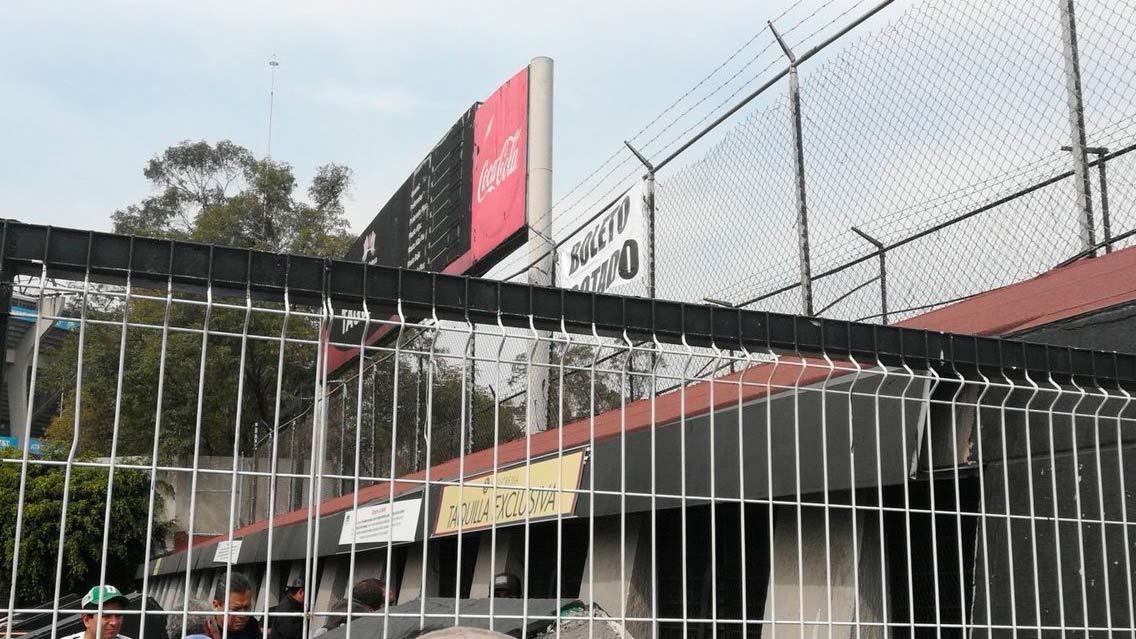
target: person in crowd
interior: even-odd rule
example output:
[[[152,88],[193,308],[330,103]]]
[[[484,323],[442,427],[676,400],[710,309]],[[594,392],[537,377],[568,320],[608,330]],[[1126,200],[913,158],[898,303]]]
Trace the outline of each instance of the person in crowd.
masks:
[[[514,639],[509,635],[504,634],[484,629],[467,627],[455,626],[448,628],[423,632],[416,634],[409,635],[408,639],[510,639]]]
[[[351,592],[351,606],[352,620],[360,616],[354,613],[374,612],[382,609],[389,601],[388,588],[383,580],[374,578],[367,578],[356,583]],[[344,599],[335,604],[329,611],[328,620],[313,636],[317,636],[342,625],[346,622],[348,609],[348,601]]]
[[[184,636],[184,639],[221,639],[221,630],[215,618],[213,606],[207,601],[200,599],[190,599],[188,607],[188,613],[184,618],[179,614],[172,614],[167,619],[166,627],[168,639],[176,639]],[[183,620],[184,622],[184,635],[183,632]]]
[[[303,612],[305,593],[305,587],[303,577],[298,577],[286,585],[282,596],[278,604],[269,609],[268,628],[271,639],[302,639],[304,632],[305,618],[298,615],[275,615],[271,613],[298,613]]]
[[[260,625],[255,617],[249,616],[255,600],[254,587],[248,578],[237,572],[232,572],[228,579],[222,578],[215,588],[212,605],[217,614],[216,621],[223,630],[227,625],[227,639],[262,639]],[[229,614],[225,615],[226,605]]]
[[[120,633],[123,621],[121,611],[125,609],[129,601],[118,589],[110,585],[93,587],[82,597],[81,604],[84,611],[81,615],[84,630],[66,637],[62,639],[130,639]],[[101,615],[99,611],[100,603],[102,610]]]
[[[497,598],[521,598],[522,594],[522,588],[520,579],[514,574],[507,572],[498,573],[494,578],[494,596]]]

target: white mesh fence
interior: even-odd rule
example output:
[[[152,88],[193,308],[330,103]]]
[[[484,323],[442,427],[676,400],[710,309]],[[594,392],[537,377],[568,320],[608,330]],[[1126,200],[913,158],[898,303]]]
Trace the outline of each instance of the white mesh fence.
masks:
[[[340,371],[326,371],[330,299],[285,291],[283,302],[231,294],[232,288],[105,284],[99,276],[67,280],[42,276],[17,279],[16,292],[36,304],[36,323],[49,327],[32,348],[28,397],[58,397],[54,418],[40,434],[44,449],[7,449],[3,461],[6,633],[55,638],[83,630],[82,594],[104,583],[130,594],[126,612],[91,630],[95,639],[121,632],[137,639],[195,633],[244,638],[268,626],[275,637],[345,636],[411,636],[422,629],[472,624],[522,636],[924,636],[1134,633],[1132,564],[1133,407],[1120,367],[1067,374],[1082,352],[1043,347],[1022,359],[1017,342],[998,342],[998,356],[979,367],[945,353],[920,362],[881,337],[876,357],[827,351],[824,335],[792,334],[796,346],[745,350],[744,342],[705,344],[706,331],[622,339],[594,301],[592,326],[562,316],[561,330],[547,330],[548,310],[487,323],[439,322],[434,312],[373,310],[370,322],[389,327],[386,337]],[[511,389],[530,385],[535,370],[549,379],[547,431]]]

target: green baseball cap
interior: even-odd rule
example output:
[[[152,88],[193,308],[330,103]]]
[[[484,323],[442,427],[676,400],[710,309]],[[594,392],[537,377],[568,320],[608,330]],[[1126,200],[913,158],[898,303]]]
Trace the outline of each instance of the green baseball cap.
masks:
[[[92,588],[82,597],[82,608],[97,608],[99,604],[105,604],[114,601],[118,601],[125,606],[130,601],[118,589],[110,585],[105,586],[97,586]]]

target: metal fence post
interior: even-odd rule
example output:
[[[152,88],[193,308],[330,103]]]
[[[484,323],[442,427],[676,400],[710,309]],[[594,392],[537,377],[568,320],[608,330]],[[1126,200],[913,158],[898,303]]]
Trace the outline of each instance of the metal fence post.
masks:
[[[1092,146],[1084,147],[1085,153],[1097,156],[1096,160],[1089,165],[1096,164],[1098,170],[1101,205],[1102,239],[1101,245],[1106,253],[1112,253],[1112,240],[1107,185],[1107,164],[1109,151],[1108,147]],[[1090,248],[1090,255],[1095,255],[1096,244],[1094,239],[1094,243]],[[1062,151],[1072,151],[1074,147],[1066,145],[1061,147]]]
[[[4,361],[0,363],[0,388],[4,388],[4,381],[7,365],[6,349],[8,326],[11,313],[11,303],[13,284],[13,278],[11,270],[7,266],[2,258],[0,258],[0,347],[3,347],[5,356]],[[29,406],[29,412],[34,407]]]
[[[802,302],[803,315],[812,316],[814,311],[809,242],[802,125],[797,59],[771,21],[767,24],[790,62],[789,75],[789,90],[794,138],[795,189],[797,206],[797,221]]]
[[[656,262],[655,258],[656,242],[655,174],[656,166],[651,162],[629,142],[625,140],[624,144],[646,168],[647,172],[644,177],[646,184],[645,201],[648,221],[647,254],[648,298],[655,299],[657,294],[656,283]],[[657,354],[651,353],[649,365],[651,371],[656,365]],[[631,391],[633,396],[640,397],[635,393],[634,375],[631,380]]]
[[[851,230],[871,244],[876,248],[879,258],[879,274],[880,288],[881,310],[881,320],[884,325],[889,324],[889,318],[887,298],[886,248],[883,243],[855,226],[851,226]]]
[[[648,296],[652,299],[656,298],[657,293],[656,282],[656,225],[655,172],[652,166],[646,179],[646,199],[648,218],[648,292]]]
[[[646,204],[648,220],[647,256],[648,282],[648,297],[652,299],[656,298],[655,261],[655,201],[654,192],[656,167],[628,141],[624,140],[624,144],[646,168],[647,172],[644,176],[646,183]]]
[[[1107,156],[1110,150],[1106,147],[1087,147],[1085,152],[1092,153],[1097,156],[1097,165],[1099,176],[1099,184],[1100,194],[1103,249],[1106,254],[1113,251],[1107,185]]]
[[[1071,133],[1071,142],[1070,149],[1073,156],[1074,174],[1077,196],[1077,211],[1080,218],[1081,235],[1083,248],[1091,251],[1090,255],[1095,255],[1095,237],[1089,169],[1087,155],[1087,139],[1085,127],[1083,98],[1075,15],[1074,0],[1058,0],[1061,12],[1062,32],[1064,48],[1066,87]]]

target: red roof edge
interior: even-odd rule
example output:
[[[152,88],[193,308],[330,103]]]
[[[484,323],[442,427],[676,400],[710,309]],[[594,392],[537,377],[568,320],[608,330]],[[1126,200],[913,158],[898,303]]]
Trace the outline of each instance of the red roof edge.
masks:
[[[1085,259],[1025,281],[998,288],[897,323],[898,326],[955,333],[990,336],[1009,335],[1100,310],[1136,301],[1136,246],[1099,257]],[[802,373],[800,364],[762,364],[685,388],[686,417],[695,417],[739,401],[750,401],[764,396],[769,386],[807,385],[824,380],[828,364],[821,360],[804,360],[808,368]],[[628,403],[622,421],[619,408],[531,436],[531,450],[534,456],[564,451],[650,426],[651,398]],[[459,475],[459,458],[402,477],[394,482],[380,482],[358,490],[358,504],[395,497],[419,488],[428,477],[432,480],[453,480]],[[682,392],[674,391],[654,398],[655,424],[666,424],[680,419]],[[525,459],[528,441],[524,437],[497,446],[497,469]],[[493,448],[465,456],[465,477],[472,477],[493,469]],[[319,506],[320,517],[353,508],[356,492],[325,501]],[[274,529],[306,520],[310,514],[307,507],[276,515],[270,522]],[[262,520],[234,530],[234,538],[269,528],[270,520]],[[194,547],[208,545],[227,539],[227,535],[195,539]],[[728,390],[716,392],[717,385],[725,384]],[[738,384],[744,374],[744,384]]]

